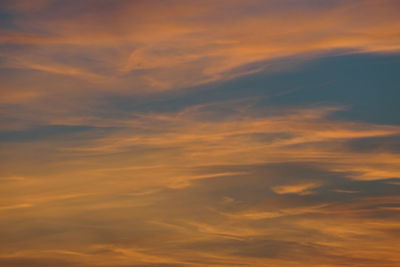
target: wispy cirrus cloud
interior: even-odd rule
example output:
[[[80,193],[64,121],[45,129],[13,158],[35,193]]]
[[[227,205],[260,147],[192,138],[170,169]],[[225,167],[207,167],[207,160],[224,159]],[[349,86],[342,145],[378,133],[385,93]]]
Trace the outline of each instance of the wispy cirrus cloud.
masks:
[[[2,54],[12,62],[24,61],[19,67],[87,79],[95,82],[101,80],[105,87],[111,87],[115,90],[121,90],[128,81],[132,86],[124,89],[133,92],[144,92],[174,89],[217,80],[230,78],[265,68],[261,65],[253,70],[240,67],[256,62],[297,55],[308,58],[316,53],[326,53],[337,50],[356,52],[395,52],[399,50],[397,34],[400,28],[397,18],[398,3],[388,0],[383,3],[374,1],[335,1],[321,7],[306,0],[303,5],[288,1],[254,1],[246,3],[238,1],[227,1],[193,3],[178,1],[170,1],[164,4],[150,4],[143,1],[119,1],[113,4],[102,1],[70,4],[66,10],[61,7],[66,4],[50,2],[46,5],[40,2],[40,9],[23,16],[17,10],[11,18],[11,22],[18,30],[12,28],[2,33],[3,44],[24,46],[21,54],[21,49]],[[85,64],[81,62],[79,71],[75,65],[77,60],[83,56],[90,61]],[[226,15],[221,18],[219,10],[223,10]]]
[[[53,0],[11,1],[0,2],[0,70],[1,88],[0,171],[0,266],[63,266],[84,267],[107,266],[254,266],[317,267],[321,266],[390,267],[399,266],[398,233],[400,158],[399,140],[400,126],[396,122],[393,99],[397,99],[397,79],[400,27],[398,16],[400,6],[396,0],[335,1],[289,0],[148,1],[102,0],[66,1]]]

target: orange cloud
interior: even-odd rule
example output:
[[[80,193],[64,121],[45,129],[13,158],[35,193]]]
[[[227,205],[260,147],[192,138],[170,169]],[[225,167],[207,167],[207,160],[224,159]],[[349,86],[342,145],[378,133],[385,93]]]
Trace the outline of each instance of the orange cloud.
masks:
[[[139,100],[146,97],[160,98],[160,91],[178,91],[195,85],[226,80],[261,71],[275,71],[296,67],[305,60],[333,53],[398,53],[400,48],[399,3],[391,0],[331,1],[326,2],[283,0],[260,1],[223,0],[217,1],[82,1],[70,3],[48,0],[31,1],[3,1],[2,8],[11,15],[6,19],[12,26],[0,31],[0,66],[6,73],[0,100],[6,122],[1,127],[5,142],[1,142],[0,169],[0,266],[75,266],[80,267],[119,266],[252,266],[319,267],[324,266],[391,267],[399,265],[398,232],[400,158],[392,140],[369,153],[351,146],[354,140],[369,146],[369,139],[390,139],[400,135],[400,126],[334,119],[332,114],[344,108],[335,106],[293,107],[263,110],[245,101],[219,102],[193,106],[174,112],[135,112],[110,108],[107,97],[133,94]],[[44,135],[48,126],[66,127],[55,134]],[[273,61],[285,58],[282,64]]]
[[[243,69],[239,67],[257,62],[301,54],[303,58],[315,57],[315,53],[324,53],[337,50],[357,52],[399,52],[399,26],[397,17],[398,2],[388,0],[383,3],[374,1],[340,1],[329,8],[306,6],[301,8],[281,7],[277,1],[255,1],[251,3],[236,1],[217,1],[197,3],[173,1],[167,6],[140,2],[119,2],[114,6],[91,3],[90,10],[99,10],[95,13],[77,12],[73,19],[59,10],[53,11],[61,13],[46,17],[34,16],[16,16],[15,23],[25,31],[19,32],[7,31],[3,33],[0,41],[7,44],[36,45],[35,49],[26,49],[22,54],[18,52],[11,61],[20,60],[29,57],[32,61],[22,67],[69,75],[82,75],[93,81],[98,81],[101,76],[112,78],[105,86],[116,90],[122,86],[114,86],[129,82],[140,84],[136,89],[134,85],[126,91],[138,92],[170,90],[212,81],[236,77],[254,71],[259,71],[261,67]],[[70,62],[66,62],[58,55],[66,53],[72,56],[84,56],[94,62],[78,70]],[[46,55],[46,62],[41,50],[53,51],[52,56]],[[77,8],[88,9],[88,3],[81,6],[71,5],[71,9]],[[107,71],[102,73],[97,70],[103,65],[108,66]],[[219,9],[226,9],[226,16],[221,19]],[[141,73],[134,76],[133,82],[127,78],[134,73]],[[36,32],[47,32],[42,35]],[[109,7],[106,12],[102,9]],[[45,61],[48,66],[41,64]]]
[[[303,195],[312,193],[309,190],[319,186],[316,184],[308,183],[310,184],[289,185],[275,186],[277,187],[272,188],[273,191],[279,194],[298,194]]]

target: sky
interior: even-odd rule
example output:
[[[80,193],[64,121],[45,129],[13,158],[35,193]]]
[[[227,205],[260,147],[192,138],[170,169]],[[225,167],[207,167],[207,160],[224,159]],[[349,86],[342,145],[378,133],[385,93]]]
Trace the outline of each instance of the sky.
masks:
[[[400,21],[400,2],[396,0],[89,0],[72,1],[51,0],[1,0],[0,8],[0,267],[150,267],[243,266],[266,267],[400,267]]]

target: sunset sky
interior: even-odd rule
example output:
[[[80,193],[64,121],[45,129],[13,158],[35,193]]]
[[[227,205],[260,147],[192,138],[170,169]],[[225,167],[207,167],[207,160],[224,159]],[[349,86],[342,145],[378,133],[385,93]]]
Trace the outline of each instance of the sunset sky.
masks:
[[[400,267],[400,0],[0,0],[0,267],[185,267],[208,266],[302,267]]]

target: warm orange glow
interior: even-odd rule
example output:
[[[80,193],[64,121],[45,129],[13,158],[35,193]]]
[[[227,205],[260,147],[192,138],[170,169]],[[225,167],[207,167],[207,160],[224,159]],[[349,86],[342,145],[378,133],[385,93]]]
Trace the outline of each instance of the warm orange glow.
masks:
[[[399,2],[394,0],[336,1],[289,0],[119,1],[6,0],[0,5],[6,26],[0,32],[1,118],[0,149],[0,266],[49,266],[94,267],[163,266],[392,267],[400,265],[399,228],[399,197],[400,160],[398,144],[400,125],[336,115],[351,111],[351,93],[342,102],[329,88],[317,86],[311,90],[328,90],[326,99],[305,101],[298,96],[283,103],[282,96],[308,89],[308,79],[298,74],[305,63],[324,56],[377,55],[398,55],[400,48]],[[387,83],[372,83],[382,90],[393,87],[395,72],[387,71]],[[291,73],[303,84],[284,86],[285,74]],[[348,91],[353,90],[356,74],[348,73]],[[366,90],[355,93],[359,99],[367,96],[369,83],[362,83]],[[366,106],[354,104],[354,110],[359,111]],[[255,74],[268,77],[256,82]],[[327,84],[338,77],[327,75]]]

